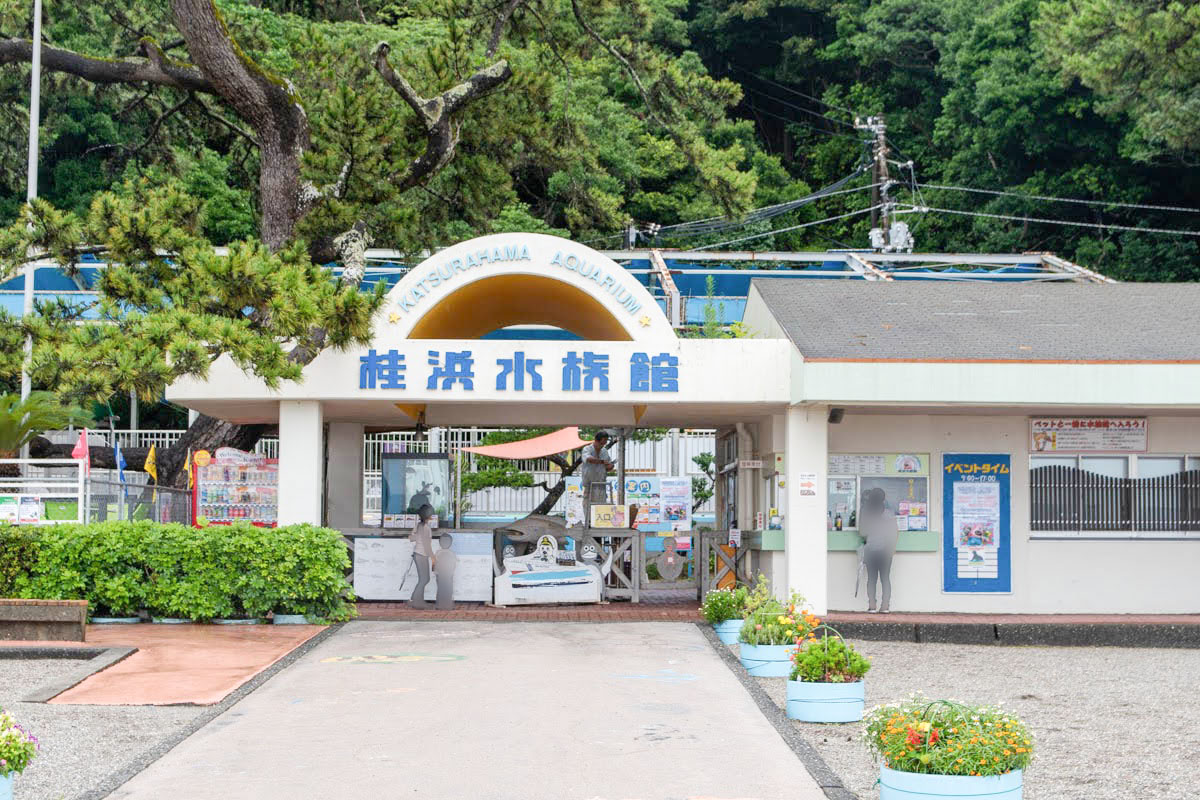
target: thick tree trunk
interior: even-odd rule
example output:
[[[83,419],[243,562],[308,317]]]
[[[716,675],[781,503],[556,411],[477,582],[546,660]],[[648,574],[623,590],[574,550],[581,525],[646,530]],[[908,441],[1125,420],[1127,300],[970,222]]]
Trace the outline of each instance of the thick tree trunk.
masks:
[[[561,468],[561,478],[554,487],[547,487],[547,495],[531,513],[543,515],[549,514],[565,490],[567,478],[573,474],[582,462],[578,459],[568,465],[566,460],[560,456],[554,456],[549,459]]]
[[[263,425],[240,425],[223,421],[201,414],[185,432],[181,439],[157,457],[160,484],[167,486],[186,487],[187,480],[184,466],[188,451],[206,450],[213,451],[220,447],[228,447],[248,451],[254,447],[269,426]]]

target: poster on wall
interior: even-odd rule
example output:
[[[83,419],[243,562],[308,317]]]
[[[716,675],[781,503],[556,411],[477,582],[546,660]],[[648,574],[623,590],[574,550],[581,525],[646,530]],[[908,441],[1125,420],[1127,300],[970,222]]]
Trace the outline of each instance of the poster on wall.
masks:
[[[1144,453],[1147,449],[1148,422],[1146,418],[1065,417],[1035,418],[1030,420],[1030,452],[1061,453],[1118,452]]]
[[[943,454],[943,591],[950,593],[1006,593],[1011,591],[1011,458],[1009,454]]]
[[[829,454],[828,467],[830,475],[928,475],[929,463],[929,454],[905,453],[867,454],[835,454]]]
[[[645,532],[669,532],[688,531],[692,529],[692,507],[691,478],[685,477],[627,476],[625,483],[625,506],[638,506],[637,520],[625,520],[625,524],[613,526],[606,515],[600,519],[601,524],[597,526],[595,514],[590,521],[591,527],[627,527],[631,521],[638,529]],[[581,492],[579,478],[567,478],[566,483],[566,510],[568,526],[572,525],[574,514],[571,496],[572,492]],[[618,494],[615,482],[610,479],[609,494],[615,500]],[[578,510],[581,522],[583,510],[581,504]]]

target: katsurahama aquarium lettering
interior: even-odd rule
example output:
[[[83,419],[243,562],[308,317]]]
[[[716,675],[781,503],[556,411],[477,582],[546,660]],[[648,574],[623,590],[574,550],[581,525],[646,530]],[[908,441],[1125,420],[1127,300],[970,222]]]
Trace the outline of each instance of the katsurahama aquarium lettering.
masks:
[[[446,260],[425,270],[423,275],[396,299],[398,308],[405,313],[416,310],[422,301],[443,285],[451,282],[458,274],[488,264],[533,261],[529,246],[524,243],[500,247],[484,248],[461,257]],[[640,311],[641,306],[632,290],[623,285],[623,281],[632,280],[627,276],[617,277],[607,270],[574,254],[560,250],[555,253],[548,266],[576,273],[580,278],[594,282],[598,287],[614,297],[619,305],[632,315]]]

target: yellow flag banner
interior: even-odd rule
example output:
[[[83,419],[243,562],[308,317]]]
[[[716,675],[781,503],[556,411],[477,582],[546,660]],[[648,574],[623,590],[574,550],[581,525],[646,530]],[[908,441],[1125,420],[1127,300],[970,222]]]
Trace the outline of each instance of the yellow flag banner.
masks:
[[[144,471],[153,479],[155,486],[158,484],[156,457],[156,446],[152,444],[146,457],[144,464]],[[156,487],[152,494],[152,502],[156,502],[157,492]]]

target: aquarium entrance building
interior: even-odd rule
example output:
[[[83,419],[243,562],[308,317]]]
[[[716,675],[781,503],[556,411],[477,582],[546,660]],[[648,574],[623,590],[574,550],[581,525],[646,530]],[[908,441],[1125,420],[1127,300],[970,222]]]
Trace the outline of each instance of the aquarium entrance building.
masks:
[[[900,532],[892,569],[892,610],[1016,613],[1184,613],[1200,605],[1200,348],[1192,333],[1200,286],[1135,284],[910,282],[885,280],[753,281],[743,317],[746,338],[683,338],[641,283],[611,259],[578,243],[537,234],[501,234],[459,243],[412,269],[390,290],[370,347],[324,352],[305,368],[305,380],[273,391],[222,359],[204,381],[180,380],[167,391],[171,401],[224,420],[279,425],[279,521],[321,523],[361,536],[363,432],[431,426],[579,426],[716,428],[716,529],[737,532],[749,571],[767,574],[778,593],[801,591],[818,611],[866,608],[856,589],[859,503],[864,491],[882,489]],[[558,332],[558,338],[489,338],[495,331],[520,331],[524,325]]]

